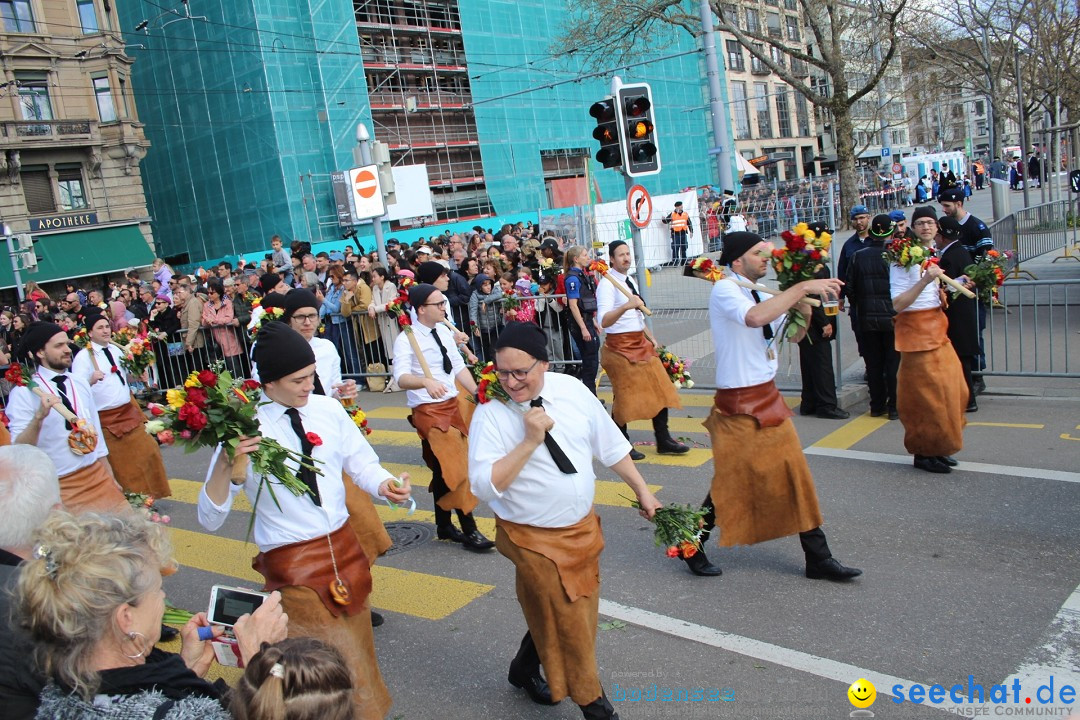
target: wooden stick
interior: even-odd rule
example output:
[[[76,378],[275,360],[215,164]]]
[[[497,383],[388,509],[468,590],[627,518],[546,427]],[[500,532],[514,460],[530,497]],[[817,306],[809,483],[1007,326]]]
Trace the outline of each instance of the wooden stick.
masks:
[[[59,405],[55,405],[52,409],[62,416],[65,420],[73,424],[80,419],[67,408],[61,404]],[[45,398],[48,394],[35,384],[34,386],[30,387],[31,391],[40,398]]]
[[[636,296],[628,290],[621,282],[612,277],[607,273],[603,273],[603,277],[607,279],[618,290],[628,299],[631,299]],[[646,315],[651,316],[653,312],[644,306],[638,309]]]
[[[977,296],[965,286],[954,279],[944,274],[941,274],[938,279],[943,283],[947,284],[955,289],[968,298],[973,299]]]
[[[784,291],[777,290],[761,285],[738,279],[730,276],[725,277],[741,287],[767,293],[775,296],[780,294]],[[804,297],[802,301],[809,305],[816,307],[821,306],[821,301],[810,297]]]
[[[233,462],[230,480],[233,484],[239,485],[246,482],[246,475],[248,467],[250,463],[250,456],[245,454]]]
[[[409,341],[413,351],[420,363],[423,373],[426,378],[432,379],[433,376],[425,358],[420,348],[417,340],[411,328],[403,330],[408,336]]]

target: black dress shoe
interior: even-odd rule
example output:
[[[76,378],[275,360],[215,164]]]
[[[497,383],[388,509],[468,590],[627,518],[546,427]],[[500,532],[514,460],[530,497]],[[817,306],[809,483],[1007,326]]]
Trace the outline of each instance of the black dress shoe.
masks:
[[[808,563],[806,567],[806,577],[810,579],[824,579],[836,582],[840,582],[849,580],[862,574],[862,570],[844,566],[834,558],[831,557],[823,561],[812,563]]]
[[[889,409],[887,414],[889,420],[898,420],[899,416],[898,411],[894,408]]]
[[[385,622],[385,618],[381,614],[376,612],[377,611],[372,610],[370,614],[371,614],[371,623],[373,628],[381,626]]]
[[[850,417],[850,413],[846,411],[836,408],[819,411],[816,413],[816,417],[824,419],[847,419]]]
[[[646,456],[644,454],[632,447],[629,454],[630,458],[634,461],[638,461],[643,460]]]
[[[663,439],[658,439],[656,447],[658,454],[665,455],[680,455],[688,453],[690,448],[686,445],[669,436]]]
[[[451,524],[443,525],[437,527],[437,536],[439,540],[447,540],[452,542],[461,543],[465,541],[466,535],[457,528]]]
[[[168,625],[162,624],[161,627],[159,642],[168,642],[176,639],[179,635],[179,630]]]
[[[958,461],[952,456],[938,456],[937,459],[941,462],[950,467],[955,467],[958,465]]]
[[[711,563],[703,551],[699,550],[696,554],[688,558],[683,558],[691,572],[698,576],[718,576],[722,574],[722,568]]]
[[[816,409],[807,406],[801,403],[799,413],[803,416],[810,416],[816,414]]]
[[[914,458],[914,467],[929,472],[942,474],[951,472],[950,466],[935,457],[916,455]]]
[[[876,410],[870,409],[870,417],[880,417],[885,416],[887,412],[885,409]]]
[[[974,397],[972,397],[966,407],[965,412],[971,413],[978,411],[978,406],[976,401]]]
[[[986,384],[984,378],[980,376],[973,379],[973,386],[974,394],[977,395],[984,393],[986,390]]]
[[[462,543],[465,549],[477,552],[481,552],[489,550],[495,546],[494,542],[488,539],[478,530],[475,530],[463,536]]]
[[[550,689],[546,681],[538,672],[532,674],[519,670],[512,662],[508,675],[508,681],[515,687],[525,690],[532,701],[542,705],[556,705],[552,700]]]

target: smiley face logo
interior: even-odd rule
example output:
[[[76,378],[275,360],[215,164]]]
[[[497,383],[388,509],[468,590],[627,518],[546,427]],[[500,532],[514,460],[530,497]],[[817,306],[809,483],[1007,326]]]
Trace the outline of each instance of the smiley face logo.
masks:
[[[852,705],[857,708],[868,708],[873,704],[876,698],[876,689],[874,685],[864,678],[860,678],[848,688],[848,698]]]

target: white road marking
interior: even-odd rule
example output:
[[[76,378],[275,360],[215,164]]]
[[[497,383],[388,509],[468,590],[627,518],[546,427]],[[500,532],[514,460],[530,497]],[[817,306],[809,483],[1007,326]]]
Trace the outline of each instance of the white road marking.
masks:
[[[1019,467],[973,462],[961,460],[954,470],[975,472],[999,475],[1009,475],[1017,477],[1058,481],[1072,483],[1080,483],[1080,473],[1034,468]],[[912,466],[912,456],[809,446],[803,450],[806,455],[812,455],[904,465]]]
[[[1018,678],[1026,690],[1033,693],[1052,676],[1054,681],[1055,698],[1063,685],[1070,685],[1080,693],[1080,585],[1067,598],[1041,639],[1042,643],[1032,651],[1014,674],[1006,680],[1006,685]],[[1033,703],[1037,702],[1033,695]]]

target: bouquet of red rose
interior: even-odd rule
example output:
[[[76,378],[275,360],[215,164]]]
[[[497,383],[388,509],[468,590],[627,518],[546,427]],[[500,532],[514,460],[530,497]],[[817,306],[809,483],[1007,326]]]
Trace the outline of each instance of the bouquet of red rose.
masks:
[[[781,290],[785,290],[800,282],[813,279],[818,271],[828,262],[828,251],[831,244],[831,236],[828,232],[812,230],[806,223],[799,223],[793,228],[780,233],[785,245],[772,250],[772,266],[777,275],[778,285]],[[791,338],[807,326],[807,319],[793,307],[788,313],[785,328],[784,337]]]
[[[134,377],[141,378],[148,367],[154,363],[156,358],[152,348],[150,339],[146,334],[137,336],[128,343],[120,360],[120,365]]]
[[[358,406],[352,409],[346,408],[349,413],[350,417],[356,426],[363,431],[365,435],[370,435],[373,431],[369,426],[366,413]]]
[[[902,236],[895,237],[885,245],[883,256],[887,263],[904,268],[923,267],[932,262],[936,262],[933,250],[922,246],[918,240]]]
[[[138,335],[132,327],[125,326],[114,332],[112,336],[112,341],[121,347],[125,347]]]
[[[654,540],[657,547],[665,547],[667,556],[671,558],[691,558],[699,551],[706,512],[705,508],[688,505],[666,505],[656,511],[651,521],[655,524]],[[640,503],[631,500],[631,505],[637,509],[641,509]]]
[[[1005,281],[1005,269],[1011,262],[1014,254],[1010,251],[1000,251],[992,249],[987,251],[983,257],[965,268],[964,272],[970,280],[974,282],[978,298],[985,304],[991,305],[998,299],[998,289]]]
[[[181,387],[168,390],[166,394],[167,405],[150,404],[149,409],[154,419],[146,424],[146,430],[164,444],[181,443],[187,452],[193,452],[202,447],[214,447],[220,444],[230,459],[234,459],[234,452],[242,436],[255,436],[261,434],[256,412],[261,393],[260,384],[253,380],[234,378],[219,361],[210,368],[191,373]],[[289,459],[322,475],[314,458],[288,449],[275,440],[263,436],[256,450],[248,456],[259,483],[255,506],[264,487],[280,509],[274,486],[280,485],[296,496],[312,492],[286,464]],[[321,445],[321,439],[309,432],[309,441],[315,446]]]
[[[252,322],[249,326],[249,335],[251,342],[255,342],[259,332],[264,324],[277,320],[281,320],[285,312],[284,308],[275,306],[263,309],[260,304],[254,307],[260,309],[257,313],[253,310]]]
[[[670,379],[677,388],[684,388],[688,389],[693,388],[694,384],[689,372],[687,364],[680,358],[664,346],[657,347],[658,355]]]
[[[707,280],[714,283],[724,278],[724,272],[722,268],[717,266],[711,258],[703,255],[698,257],[684,267],[684,275],[690,277],[696,277]]]
[[[510,399],[508,394],[499,381],[495,369],[494,363],[490,362],[482,365],[478,363],[469,367],[477,386],[476,401],[481,404],[496,400],[506,402]]]
[[[72,342],[80,348],[86,348],[90,343],[89,333],[87,331],[84,327],[80,327],[74,334],[72,337]]]

